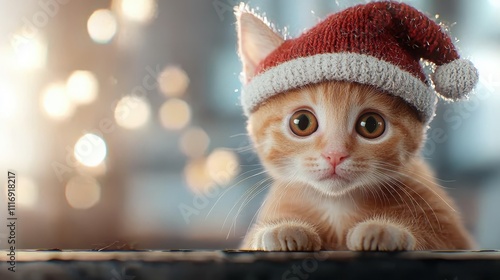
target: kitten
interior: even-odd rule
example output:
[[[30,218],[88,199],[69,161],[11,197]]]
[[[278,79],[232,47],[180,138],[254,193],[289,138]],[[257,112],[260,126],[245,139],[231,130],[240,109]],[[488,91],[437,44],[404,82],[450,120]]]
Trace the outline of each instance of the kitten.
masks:
[[[242,249],[271,251],[324,250],[381,250],[385,251],[404,250],[456,249],[471,249],[473,242],[462,224],[453,202],[437,183],[427,165],[420,156],[420,150],[425,139],[426,124],[415,109],[400,98],[389,95],[374,87],[351,82],[330,81],[299,87],[271,97],[261,104],[249,115],[248,130],[262,163],[274,181],[261,208],[257,221],[244,238]],[[252,13],[240,10],[237,14],[239,39],[239,49],[246,81],[250,80],[259,64],[263,59],[284,42],[266,23]]]
[[[274,96],[249,117],[248,129],[263,165],[276,181],[269,192],[260,213],[257,223],[246,237],[242,248],[262,250],[316,250],[323,249],[346,250],[415,250],[438,249],[471,249],[471,241],[459,218],[452,201],[435,182],[430,171],[419,155],[425,129],[416,112],[401,100],[378,92],[374,88],[351,83],[327,82]]]

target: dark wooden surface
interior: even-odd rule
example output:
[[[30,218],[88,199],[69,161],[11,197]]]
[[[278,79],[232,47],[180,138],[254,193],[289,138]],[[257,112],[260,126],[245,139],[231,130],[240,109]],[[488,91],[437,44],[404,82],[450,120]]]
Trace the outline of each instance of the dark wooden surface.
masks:
[[[25,250],[16,252],[15,273],[8,270],[9,265],[8,251],[1,251],[0,280],[21,279],[78,279],[129,280],[152,279],[287,279],[291,280],[306,279],[445,279],[452,280],[475,279],[490,279],[500,280],[500,251],[489,250],[483,251],[439,251],[430,252],[364,253],[339,251],[306,252],[247,252],[227,250],[223,251],[200,251],[184,250],[162,251],[154,250],[132,251],[46,251]]]

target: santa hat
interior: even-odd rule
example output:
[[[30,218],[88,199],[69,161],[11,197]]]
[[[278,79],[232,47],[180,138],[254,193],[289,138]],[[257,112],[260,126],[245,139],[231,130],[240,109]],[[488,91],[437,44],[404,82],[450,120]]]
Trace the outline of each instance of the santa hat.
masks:
[[[307,85],[327,81],[348,81],[373,86],[389,94],[402,98],[419,112],[423,122],[429,123],[435,113],[437,98],[436,93],[445,99],[453,101],[466,98],[478,81],[478,72],[471,62],[460,57],[451,39],[441,27],[422,13],[412,7],[402,3],[392,2],[375,2],[349,8],[330,16],[297,38],[283,41],[251,69],[252,73],[246,73],[248,77],[242,93],[242,105],[247,116],[272,96]],[[421,58],[436,65],[435,70],[431,77],[432,82],[428,80],[420,62]]]

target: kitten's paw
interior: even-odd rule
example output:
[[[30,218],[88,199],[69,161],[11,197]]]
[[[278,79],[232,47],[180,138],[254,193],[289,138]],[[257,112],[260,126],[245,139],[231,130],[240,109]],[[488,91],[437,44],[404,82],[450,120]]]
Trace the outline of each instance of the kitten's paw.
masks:
[[[403,227],[391,223],[375,221],[366,221],[358,224],[347,233],[347,246],[349,250],[362,251],[389,251],[410,250],[414,250],[416,245],[416,240],[412,233]]]
[[[319,236],[313,228],[309,226],[297,223],[285,223],[283,224],[266,226],[257,231],[252,246],[251,246],[253,250],[277,251],[317,251],[321,249],[321,240]]]

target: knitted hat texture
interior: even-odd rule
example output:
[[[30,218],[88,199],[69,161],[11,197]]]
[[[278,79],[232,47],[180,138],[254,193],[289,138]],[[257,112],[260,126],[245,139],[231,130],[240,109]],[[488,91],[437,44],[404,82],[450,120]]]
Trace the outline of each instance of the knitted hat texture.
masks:
[[[460,58],[456,48],[448,34],[435,22],[411,6],[401,3],[384,1],[355,6],[330,16],[297,38],[285,40],[281,45],[260,62],[252,78],[244,86],[242,94],[242,104],[246,115],[250,114],[269,98],[277,94],[307,85],[327,81],[343,81],[354,82],[373,86],[391,95],[400,97],[416,109],[424,122],[430,122],[435,113],[438,93],[443,99],[455,101],[467,97],[478,81],[478,73],[472,62]],[[434,63],[436,67],[429,82],[420,62],[421,59]]]

